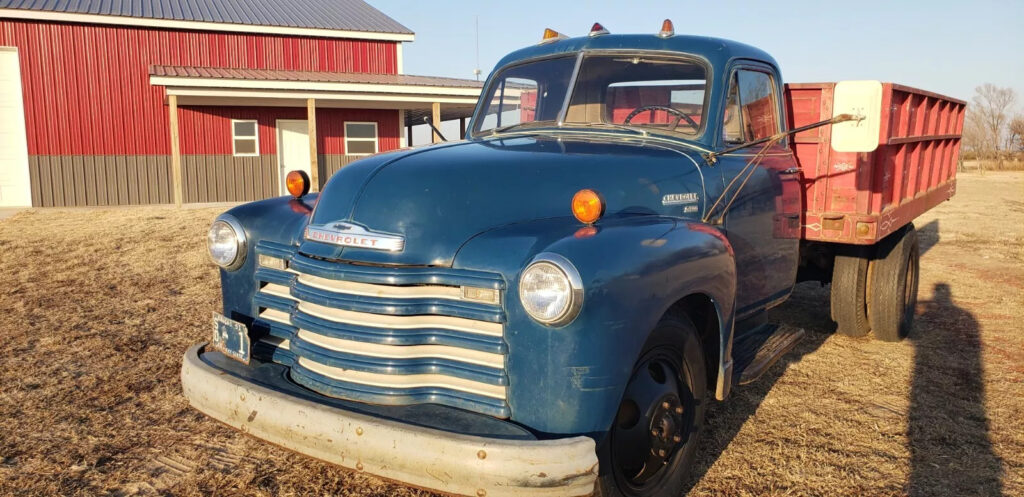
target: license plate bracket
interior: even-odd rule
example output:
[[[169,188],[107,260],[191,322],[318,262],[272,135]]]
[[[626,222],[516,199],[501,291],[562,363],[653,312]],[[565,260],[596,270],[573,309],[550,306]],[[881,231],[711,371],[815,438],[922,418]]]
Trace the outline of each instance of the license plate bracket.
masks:
[[[230,319],[214,311],[212,319],[212,334],[211,347],[228,357],[248,365],[250,361],[251,345],[247,327],[241,323]]]

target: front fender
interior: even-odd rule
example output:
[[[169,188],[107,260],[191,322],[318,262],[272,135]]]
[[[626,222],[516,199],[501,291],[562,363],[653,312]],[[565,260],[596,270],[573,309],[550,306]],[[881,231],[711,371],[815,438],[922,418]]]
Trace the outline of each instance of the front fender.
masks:
[[[268,241],[295,246],[300,242],[303,230],[306,225],[313,206],[318,198],[318,194],[312,194],[299,199],[288,197],[279,197],[249,203],[234,207],[225,213],[235,217],[242,226],[248,240],[246,259],[243,265],[234,271],[220,270],[224,315],[247,325],[251,324],[255,311],[252,307],[254,294],[257,290],[254,275],[256,264],[255,246],[257,241]]]
[[[603,220],[591,229],[583,229],[573,218],[557,218],[512,225],[483,233],[466,243],[455,257],[455,266],[503,273],[509,285],[504,301],[508,321],[506,333],[509,349],[507,368],[510,376],[509,399],[513,420],[540,432],[552,434],[602,433],[610,426],[634,364],[647,337],[661,316],[682,297],[697,293],[709,296],[718,306],[724,333],[730,333],[736,277],[732,251],[724,237],[711,227],[675,218],[655,216],[637,216]],[[539,252],[553,252],[568,258],[579,271],[584,287],[584,302],[578,318],[561,328],[550,328],[528,317],[518,298],[518,278],[523,267]]]

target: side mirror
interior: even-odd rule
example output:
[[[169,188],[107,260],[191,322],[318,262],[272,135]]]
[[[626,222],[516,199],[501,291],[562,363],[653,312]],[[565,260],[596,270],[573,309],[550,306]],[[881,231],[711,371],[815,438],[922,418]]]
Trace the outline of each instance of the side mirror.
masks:
[[[842,81],[837,83],[834,89],[833,106],[833,117],[845,114],[849,114],[863,117],[863,119],[836,123],[831,126],[831,148],[838,152],[872,152],[879,146],[881,119],[882,85],[880,81]]]

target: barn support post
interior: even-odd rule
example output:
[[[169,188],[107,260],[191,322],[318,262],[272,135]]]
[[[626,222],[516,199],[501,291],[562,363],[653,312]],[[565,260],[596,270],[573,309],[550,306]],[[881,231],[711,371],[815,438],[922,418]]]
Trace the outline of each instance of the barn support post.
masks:
[[[398,115],[397,126],[397,133],[400,141],[399,146],[401,148],[408,147],[404,131],[405,125],[405,111],[400,109],[396,111]]]
[[[319,176],[316,123],[316,110],[314,98],[307,98],[307,113],[308,133],[310,153],[310,191],[315,192],[319,191],[320,185],[319,180]]]
[[[412,147],[413,145],[413,126],[407,124],[406,126],[407,142],[407,146]]]
[[[170,139],[171,161],[173,184],[173,192],[174,202],[177,207],[181,207],[183,203],[183,185],[179,135],[178,109],[177,102],[177,95],[169,95],[169,117]]]
[[[432,122],[437,129],[440,130],[441,124],[441,119],[440,102],[432,102]],[[432,131],[432,143],[437,143],[441,142],[441,138],[437,132]]]
[[[460,125],[460,131],[459,138],[461,139],[465,139],[466,135],[466,119],[467,118],[463,117],[459,119]]]

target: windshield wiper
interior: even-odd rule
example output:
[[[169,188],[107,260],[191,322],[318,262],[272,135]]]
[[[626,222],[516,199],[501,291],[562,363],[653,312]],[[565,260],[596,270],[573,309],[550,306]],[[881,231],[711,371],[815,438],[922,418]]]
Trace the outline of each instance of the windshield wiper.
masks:
[[[615,123],[597,122],[587,122],[583,123],[570,123],[571,126],[596,127],[604,127],[617,129],[637,133],[643,136],[649,136],[649,132],[646,130],[638,127]]]
[[[654,138],[664,140],[670,140],[675,143],[683,146],[703,154],[708,151],[684,140],[681,140],[676,136],[658,133],[653,133],[649,130],[635,126],[613,123],[595,122],[589,123],[571,123],[572,126],[593,127],[605,127],[634,132],[646,138]]]
[[[549,124],[553,121],[528,121],[494,128],[481,135],[476,136],[481,138],[490,136],[514,129],[522,127],[533,127],[528,125],[543,124]]]

